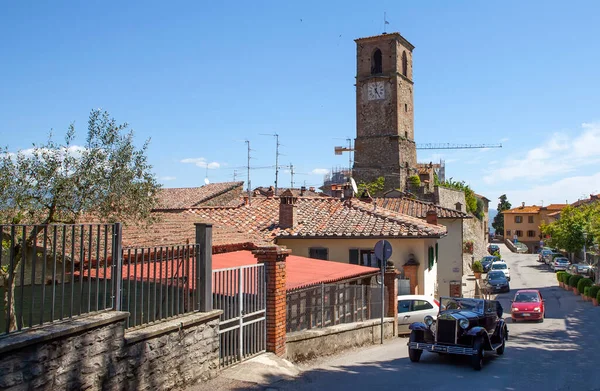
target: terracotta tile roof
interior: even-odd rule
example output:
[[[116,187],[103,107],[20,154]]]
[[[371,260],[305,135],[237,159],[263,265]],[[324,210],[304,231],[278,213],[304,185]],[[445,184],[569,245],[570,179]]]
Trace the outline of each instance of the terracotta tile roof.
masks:
[[[299,289],[324,283],[332,283],[345,280],[377,274],[380,270],[375,268],[330,261],[320,260],[292,255],[289,255],[286,260],[286,290],[289,291]],[[213,270],[223,269],[232,267],[255,264],[258,262],[250,251],[237,251],[232,253],[218,254],[213,255]]]
[[[540,207],[538,206],[532,205],[534,206],[529,206],[519,207],[508,210],[503,211],[502,213],[507,214],[529,213],[539,213]]]
[[[569,204],[551,204],[546,207],[544,207],[545,209],[550,210],[559,210],[559,211],[565,208]]]
[[[277,196],[281,194],[286,190],[290,190],[295,197],[300,197],[301,189],[297,188],[278,188],[276,195],[274,190],[266,187],[259,187],[254,190],[253,195],[258,196],[268,196],[270,191],[273,191],[273,195]],[[320,193],[306,189],[301,197],[317,197],[323,196],[323,193]]]
[[[418,200],[404,197],[399,198],[373,198],[374,202],[380,207],[421,219],[425,219],[427,211],[432,207],[437,213],[438,218],[459,218],[463,219],[472,218],[467,213],[448,208],[442,207],[433,203]]]
[[[600,200],[600,194],[595,194],[597,195],[591,194],[590,193],[590,198],[585,199],[581,199],[569,205],[576,207],[593,202],[598,201]]]
[[[156,210],[186,209],[198,206],[218,196],[243,186],[243,182],[224,182],[220,183],[209,184],[201,187],[181,188],[162,188],[158,195],[158,204]]]
[[[138,227],[134,225],[123,226],[123,246],[151,247],[182,244],[195,242],[195,223],[204,222],[213,222],[213,252],[219,252],[233,249],[252,248],[259,246],[272,244],[272,241],[268,241],[261,235],[255,232],[241,231],[232,225],[209,221],[194,214],[178,211],[170,212],[154,212],[157,222],[148,227]]]
[[[489,201],[487,202],[492,201],[490,200],[486,197],[482,195],[480,195],[476,193],[473,194],[476,196],[476,197],[481,199],[484,200]]]
[[[433,168],[425,167],[418,167],[418,174],[420,175],[429,174],[432,169]]]
[[[289,255],[286,260],[286,290],[290,291],[325,283],[331,283],[379,274],[379,269],[375,268],[336,262],[320,260],[297,256]],[[128,264],[122,266],[122,275],[124,280],[133,280],[149,282],[160,281],[167,285],[180,284],[179,278],[173,279],[173,276],[179,277],[191,274],[187,288],[194,290],[196,281],[194,268],[176,258],[175,260],[154,262],[148,268],[148,261]],[[235,267],[257,264],[257,260],[251,251],[236,251],[227,253],[213,255],[212,262],[213,270],[217,270]],[[83,277],[100,278],[111,278],[111,269],[109,266],[105,272],[103,268],[84,269]],[[224,294],[224,285],[216,280],[213,274],[213,292]],[[228,285],[237,291],[237,281],[233,273]],[[74,275],[79,276],[81,271],[76,271]],[[247,284],[251,286],[256,284]]]
[[[233,227],[241,232],[258,233],[268,240],[272,240],[277,237],[433,237],[443,237],[446,232],[445,227],[440,225],[431,225],[417,218],[383,208],[378,208],[374,205],[354,199],[347,201],[327,197],[311,198],[298,198],[296,203],[297,213],[297,225],[293,228],[282,229],[278,226],[280,199],[276,198],[253,198],[251,205],[243,205],[237,208],[198,208],[190,209],[187,213],[198,215],[199,219]]]

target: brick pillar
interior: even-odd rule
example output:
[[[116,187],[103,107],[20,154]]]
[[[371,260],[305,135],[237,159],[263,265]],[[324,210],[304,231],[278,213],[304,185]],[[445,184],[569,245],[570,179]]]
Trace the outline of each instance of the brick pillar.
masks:
[[[394,321],[393,326],[394,337],[398,335],[398,310],[397,299],[398,293],[397,274],[395,269],[386,269],[384,276],[384,284],[386,288],[387,292],[387,299],[388,305],[386,309],[385,317],[393,317]]]
[[[419,265],[417,264],[412,263],[410,264],[408,263],[403,266],[404,272],[406,278],[410,279],[410,294],[419,294],[418,289],[418,269]]]
[[[276,246],[258,248],[252,252],[259,262],[265,264],[266,282],[266,332],[267,336],[266,345],[266,350],[272,352],[278,356],[284,356],[286,351],[285,343],[286,339],[286,267],[285,260],[292,250]]]

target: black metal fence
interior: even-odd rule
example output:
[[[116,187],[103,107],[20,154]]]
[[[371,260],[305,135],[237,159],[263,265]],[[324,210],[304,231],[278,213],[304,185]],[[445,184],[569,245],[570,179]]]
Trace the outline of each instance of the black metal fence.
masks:
[[[317,286],[287,293],[287,317],[286,332],[293,332],[316,328],[322,328],[341,324],[352,323],[381,317],[382,309],[382,300],[387,306],[387,290],[384,291],[384,298],[381,297],[381,286],[337,284],[322,284]]]
[[[113,308],[118,289],[113,280],[104,278],[117,266],[113,261],[113,254],[119,253],[121,226],[117,224],[35,225],[0,225],[1,244],[0,259],[0,294],[2,305],[0,313],[0,337],[38,325],[64,319],[76,317],[84,314]],[[114,261],[118,263],[119,257]]]
[[[136,248],[126,248],[123,252],[122,285],[122,310],[130,313],[127,323],[127,327],[137,327],[197,310],[197,301],[195,297],[197,283],[198,269],[197,255],[198,245],[187,244],[164,247]]]

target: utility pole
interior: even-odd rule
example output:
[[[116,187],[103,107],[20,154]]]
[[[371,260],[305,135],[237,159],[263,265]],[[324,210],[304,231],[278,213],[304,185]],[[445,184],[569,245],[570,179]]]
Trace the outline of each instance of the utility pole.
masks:
[[[291,182],[291,187],[293,190],[294,186],[294,168],[292,163],[290,163]]]
[[[237,170],[234,169],[233,172],[233,180],[235,183],[237,175]]]
[[[280,143],[279,142],[279,135],[276,133],[272,134],[260,134],[262,135],[271,136],[275,137],[276,141],[276,154],[275,175],[275,183],[274,189],[275,187],[275,193],[273,194],[277,194],[278,186],[278,179],[279,167],[278,160],[280,155],[279,152]]]

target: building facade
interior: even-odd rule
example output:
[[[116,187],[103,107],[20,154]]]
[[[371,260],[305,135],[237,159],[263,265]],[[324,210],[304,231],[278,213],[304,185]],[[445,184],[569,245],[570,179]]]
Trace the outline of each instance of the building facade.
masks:
[[[552,204],[545,207],[533,205],[528,207],[524,203],[519,207],[501,212],[504,214],[504,238],[512,241],[516,240],[525,244],[532,253],[537,251],[540,247],[543,238],[540,227],[551,222],[551,215],[563,209],[568,204]]]

